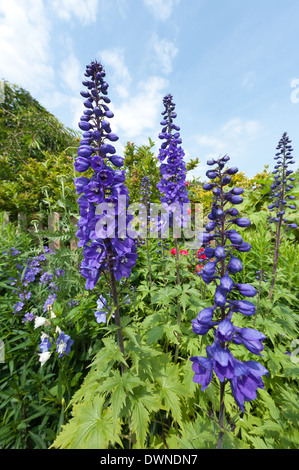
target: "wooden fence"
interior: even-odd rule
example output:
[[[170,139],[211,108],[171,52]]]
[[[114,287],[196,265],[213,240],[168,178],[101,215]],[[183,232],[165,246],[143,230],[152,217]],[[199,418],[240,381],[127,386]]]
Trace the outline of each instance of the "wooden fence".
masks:
[[[60,223],[59,225],[60,216],[58,212],[54,212],[48,216],[48,228],[49,232],[55,232],[60,230]],[[18,215],[18,228],[24,230],[33,230],[28,227],[28,219],[26,214],[21,211]],[[49,248],[56,250],[60,248],[60,240],[58,239],[48,243]],[[74,237],[70,242],[70,246],[71,250],[75,250],[77,247],[77,241]],[[4,224],[9,224],[9,214],[5,212],[4,215]],[[77,221],[76,217],[70,217],[72,225],[76,225]],[[45,228],[40,224],[38,229],[42,230]]]

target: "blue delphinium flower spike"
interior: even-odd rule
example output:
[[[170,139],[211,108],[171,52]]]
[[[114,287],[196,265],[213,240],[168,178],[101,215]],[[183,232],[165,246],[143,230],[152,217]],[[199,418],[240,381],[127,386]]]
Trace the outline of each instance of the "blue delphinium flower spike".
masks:
[[[86,79],[82,82],[86,89],[80,93],[84,99],[84,105],[85,109],[79,123],[79,127],[84,133],[78,149],[78,156],[75,162],[75,169],[79,172],[83,173],[89,170],[89,176],[79,176],[75,181],[76,192],[80,195],[78,199],[80,215],[78,223],[78,230],[76,235],[79,239],[78,246],[84,248],[83,252],[84,258],[81,265],[81,275],[86,278],[86,289],[94,289],[101,273],[111,268],[117,281],[124,277],[129,277],[132,269],[137,260],[136,245],[136,240],[128,236],[127,229],[129,223],[132,218],[126,211],[129,201],[128,190],[125,184],[125,172],[119,169],[123,166],[124,159],[116,154],[116,150],[113,144],[119,138],[111,130],[109,119],[113,117],[113,112],[109,109],[108,84],[105,80],[105,72],[102,65],[96,60],[86,67]]]
[[[234,282],[234,275],[242,271],[244,266],[237,256],[238,251],[250,251],[250,245],[243,241],[242,237],[232,226],[245,227],[250,226],[250,220],[239,216],[239,210],[230,206],[242,203],[243,188],[225,189],[231,180],[231,175],[237,172],[236,168],[223,169],[230,157],[226,156],[216,160],[209,161],[208,165],[216,165],[215,169],[207,171],[207,175],[212,181],[204,185],[204,189],[213,191],[213,198],[211,212],[208,216],[209,221],[206,225],[203,235],[206,256],[209,260],[200,273],[204,282],[208,284],[215,283],[214,304],[210,307],[204,308],[192,322],[192,331],[199,335],[206,335],[210,330],[214,332],[215,339],[212,345],[206,348],[207,358],[201,357],[191,357],[192,367],[195,374],[193,380],[202,385],[202,391],[208,386],[212,379],[214,372],[222,384],[229,380],[234,398],[240,409],[244,412],[244,402],[255,399],[257,388],[265,388],[261,376],[268,372],[262,365],[253,361],[247,361],[243,362],[234,357],[229,347],[231,343],[243,346],[253,354],[260,355],[264,347],[262,343],[267,337],[253,328],[240,328],[233,325],[233,316],[236,312],[251,317],[255,312],[255,305],[247,300],[236,300],[236,293],[249,298],[254,297],[257,293],[256,289],[249,284]],[[208,246],[212,240],[214,244],[214,248]]]

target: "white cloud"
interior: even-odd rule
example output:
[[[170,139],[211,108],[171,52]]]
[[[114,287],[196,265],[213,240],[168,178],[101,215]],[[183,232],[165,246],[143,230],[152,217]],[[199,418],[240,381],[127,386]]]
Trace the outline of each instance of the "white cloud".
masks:
[[[144,4],[151,10],[154,15],[156,19],[164,21],[168,19],[170,16],[175,6],[178,5],[180,0],[144,0]]]
[[[54,78],[54,71],[51,65],[49,65],[50,49],[50,34],[51,26],[46,14],[42,0],[27,0],[26,3],[15,0],[0,0],[0,36],[1,47],[0,52],[0,77],[29,89],[32,93],[36,93],[41,90],[52,86],[52,82]]]
[[[72,116],[72,126],[75,130],[79,132],[80,130],[78,126],[79,120],[80,122],[80,117],[83,113],[84,109],[85,109],[83,105],[82,99],[76,97],[72,97],[67,100],[70,110],[70,116]]]
[[[256,73],[253,71],[248,71],[244,76],[241,83],[241,87],[247,89],[247,90],[251,90],[254,86],[256,79]]]
[[[77,94],[80,89],[82,78],[81,80],[82,72],[82,68],[80,62],[75,55],[73,51],[70,51],[67,55],[66,59],[63,61],[62,65],[61,76],[65,85],[69,91],[69,92]]]
[[[123,143],[125,146],[128,140],[147,139],[147,134],[152,135],[153,129],[157,129],[156,135],[159,132],[156,125],[159,125],[159,113],[162,109],[163,89],[168,85],[168,81],[162,77],[157,75],[150,76],[144,81],[137,82],[137,85],[132,83],[132,77],[125,60],[125,52],[123,48],[113,48],[100,51],[99,56],[106,72],[109,77],[108,82],[113,90],[116,90],[120,98],[119,102],[113,101],[109,107],[114,112],[115,116],[111,122],[114,131],[120,135],[120,141],[122,134],[127,140]]]
[[[74,17],[78,19],[85,25],[95,22],[99,4],[99,0],[84,0],[86,1],[78,0],[51,0],[51,5],[53,9],[58,17],[64,20],[69,21]]]
[[[245,137],[246,139],[255,138],[260,129],[260,124],[255,120],[249,120],[244,122],[239,118],[234,118],[226,123],[221,130],[221,134],[226,136],[229,140],[238,138],[242,139]]]
[[[151,41],[153,45],[155,56],[155,61],[157,65],[161,72],[168,74],[172,71],[172,62],[175,57],[178,54],[179,50],[173,42],[166,39],[161,39],[155,34],[154,34]]]
[[[115,116],[113,120],[113,126],[117,132],[121,132],[126,135],[128,140],[132,140],[138,137],[147,137],[145,133],[150,132],[150,136],[159,123],[159,113],[162,108],[163,90],[169,82],[158,76],[151,76],[145,81],[138,84],[137,93],[129,97],[119,106],[114,106],[113,109]]]
[[[129,95],[129,87],[131,83],[131,76],[127,66],[126,67],[125,61],[124,50],[121,48],[115,48],[111,49],[107,49],[100,52],[99,55],[101,57],[104,68],[107,73],[107,67],[111,67],[112,71],[112,76],[110,82],[119,95],[121,99],[126,99]]]
[[[239,117],[230,120],[225,123],[216,131],[210,134],[202,134],[195,136],[195,140],[200,146],[198,149],[200,154],[199,156],[201,163],[205,163],[209,158],[217,158],[226,154],[236,161],[236,166],[244,161],[245,155],[248,155],[248,149],[253,142],[259,137],[262,127],[260,123],[256,120],[243,120]],[[206,173],[202,171],[202,166],[193,171],[194,176],[202,176]]]

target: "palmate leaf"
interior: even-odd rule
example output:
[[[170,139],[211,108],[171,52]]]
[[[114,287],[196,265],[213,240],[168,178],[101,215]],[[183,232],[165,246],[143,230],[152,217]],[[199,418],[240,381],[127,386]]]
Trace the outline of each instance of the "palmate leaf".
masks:
[[[167,305],[169,304],[171,300],[176,298],[178,294],[178,289],[179,288],[175,287],[166,286],[155,291],[155,292],[152,296],[152,300],[153,304],[158,303],[156,304],[163,305]]]
[[[172,364],[168,364],[165,368],[161,370],[160,374],[156,380],[157,380],[159,395],[163,405],[171,412],[174,420],[180,424],[182,423],[182,415],[181,402],[182,398],[190,395],[189,390],[184,386],[180,380],[177,366]]]
[[[210,449],[215,447],[217,440],[217,433],[218,429],[215,422],[205,417],[202,417],[198,415],[195,420],[188,422],[184,422],[182,427],[182,431],[178,434],[170,436],[167,440],[168,445],[172,448],[187,449]]]
[[[146,436],[147,438],[148,427],[151,421],[152,412],[153,413],[157,412],[160,409],[164,409],[163,405],[162,405],[158,395],[153,392],[153,387],[149,384],[146,385],[134,390],[134,394],[131,394],[129,398],[132,407],[131,420],[131,428],[132,432],[136,434],[136,448],[144,448],[145,442]]]
[[[122,376],[119,371],[114,371],[113,376],[108,378],[100,385],[98,387],[97,391],[101,393],[109,393],[111,398],[110,399],[112,410],[113,418],[113,422],[116,423],[120,413],[125,403],[128,394],[132,392],[134,396],[134,388],[139,387],[143,383],[138,377],[133,375],[130,371],[125,371]]]
[[[109,444],[117,443],[122,445],[118,435],[121,429],[120,422],[114,423],[111,408],[104,408],[105,397],[98,396],[91,402],[86,402],[74,406],[73,411],[73,418],[63,427],[61,432],[53,443],[51,447],[63,449],[103,449],[108,448]]]

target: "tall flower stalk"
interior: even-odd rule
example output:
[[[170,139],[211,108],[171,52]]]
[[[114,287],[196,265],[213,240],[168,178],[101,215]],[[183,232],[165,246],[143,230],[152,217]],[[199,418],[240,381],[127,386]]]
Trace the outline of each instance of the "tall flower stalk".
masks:
[[[117,295],[116,282],[120,281],[123,277],[128,278],[137,259],[136,246],[136,239],[130,237],[127,230],[129,223],[133,217],[127,214],[127,209],[129,202],[128,190],[125,184],[125,172],[119,169],[123,166],[123,158],[117,155],[113,143],[118,140],[118,136],[111,131],[109,119],[113,118],[113,114],[107,105],[111,102],[108,96],[108,84],[105,80],[105,72],[103,66],[96,60],[86,67],[85,75],[86,79],[82,82],[86,89],[80,95],[85,98],[84,105],[85,109],[79,123],[79,127],[83,132],[83,137],[79,144],[78,155],[75,161],[75,171],[82,173],[88,172],[88,176],[81,176],[75,179],[76,192],[81,195],[78,199],[80,214],[78,225],[79,229],[76,234],[79,239],[78,246],[83,248],[83,254],[84,258],[81,265],[81,274],[86,280],[86,289],[94,289],[101,273],[109,274],[110,284],[114,306],[115,321],[118,328],[119,349],[125,355],[120,319],[119,306]]]
[[[291,143],[292,142],[285,131],[276,148],[277,152],[274,158],[277,162],[272,173],[274,174],[274,180],[271,186],[271,196],[272,202],[268,207],[271,212],[275,212],[275,216],[269,217],[269,223],[276,223],[274,252],[273,267],[273,271],[271,285],[269,295],[270,299],[272,299],[276,276],[279,254],[279,249],[281,238],[282,225],[285,225],[291,228],[297,228],[297,224],[289,222],[285,215],[287,209],[296,209],[295,204],[289,203],[296,198],[295,196],[286,194],[295,187],[292,183],[296,179],[289,175],[293,174],[293,170],[289,169],[289,165],[296,163],[293,159],[292,154],[293,149]]]
[[[252,316],[255,312],[255,305],[247,300],[234,300],[240,296],[253,297],[258,293],[255,288],[249,284],[241,284],[233,281],[233,276],[243,270],[243,266],[235,252],[248,252],[252,248],[233,227],[246,227],[250,226],[250,220],[244,217],[239,217],[239,211],[233,206],[242,203],[242,197],[243,189],[238,187],[229,190],[225,188],[231,181],[231,176],[238,172],[236,167],[224,169],[229,157],[225,156],[217,160],[208,160],[208,165],[217,165],[206,173],[211,182],[204,184],[204,190],[213,190],[213,198],[211,212],[208,216],[209,220],[203,233],[203,242],[206,246],[205,254],[209,261],[204,266],[200,274],[204,282],[215,285],[214,304],[200,311],[196,319],[192,320],[192,331],[199,335],[205,335],[211,330],[214,334],[214,341],[212,345],[206,347],[207,357],[191,357],[192,367],[195,374],[193,378],[194,382],[201,384],[201,391],[205,390],[211,382],[214,372],[220,383],[220,401],[219,424],[220,428],[224,427],[225,410],[224,399],[226,386],[229,382],[234,399],[240,410],[244,412],[244,402],[256,399],[258,388],[265,388],[261,376],[268,372],[261,364],[255,361],[241,361],[234,357],[229,348],[231,344],[243,345],[252,353],[259,355],[264,348],[262,341],[266,339],[263,334],[252,328],[243,328],[235,326],[232,322],[233,314],[238,312],[246,316]],[[223,442],[223,431],[219,437],[217,447],[221,449]],[[209,242],[213,242],[214,247],[209,246]]]
[[[149,244],[149,221],[150,217],[149,213],[150,209],[150,197],[152,193],[151,188],[150,180],[148,176],[146,176],[142,178],[141,185],[141,202],[145,207],[145,214],[142,214],[142,219],[143,225],[146,231],[146,238],[147,260],[149,276],[150,286],[152,289],[152,276],[150,263]]]
[[[168,214],[173,227],[173,233],[176,252],[176,266],[177,284],[181,285],[179,266],[179,253],[177,237],[175,230],[175,225],[180,229],[184,226],[186,213],[183,206],[190,203],[185,183],[186,177],[186,168],[184,160],[185,155],[181,145],[182,141],[179,132],[181,128],[173,122],[177,116],[175,109],[175,105],[172,95],[168,94],[163,98],[164,110],[162,113],[163,118],[160,124],[163,126],[159,138],[163,140],[159,152],[158,159],[161,163],[160,168],[161,179],[157,186],[161,194],[160,200],[163,207]],[[180,327],[181,319],[181,311],[179,301],[177,307],[178,311],[177,320],[178,327]],[[175,361],[178,359],[179,344],[176,344]]]

